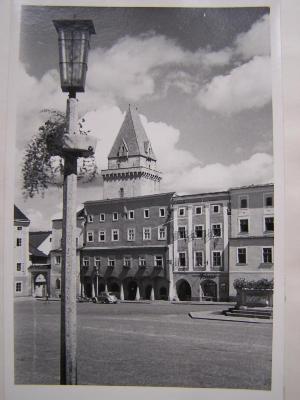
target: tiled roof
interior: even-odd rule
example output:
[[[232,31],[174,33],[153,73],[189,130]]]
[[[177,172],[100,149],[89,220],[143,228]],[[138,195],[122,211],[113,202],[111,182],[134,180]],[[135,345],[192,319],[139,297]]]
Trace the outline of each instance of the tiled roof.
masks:
[[[149,158],[156,161],[156,157],[154,153],[148,137],[142,124],[139,115],[135,106],[129,105],[125,118],[119,132],[117,136],[110,152],[108,158],[115,158],[119,157],[119,153],[120,147],[124,144],[128,152],[127,156],[143,156]],[[149,147],[151,150],[149,153]]]
[[[47,258],[48,256],[46,254],[39,250],[35,247],[30,244],[29,245],[29,253],[34,256],[41,257],[45,257]]]
[[[19,208],[15,205],[14,206],[14,220],[19,220],[26,221],[30,222],[30,221]]]
[[[51,233],[51,231],[37,231],[35,232],[29,232],[29,241],[30,245],[35,247],[38,248],[42,242],[43,243],[46,240]]]
[[[84,205],[92,204],[107,203],[124,203],[132,201],[140,200],[144,200],[154,198],[152,199],[158,198],[169,197],[169,198],[173,197],[175,192],[166,192],[164,193],[159,193],[147,195],[138,196],[130,197],[117,198],[107,199],[91,200],[84,202]]]

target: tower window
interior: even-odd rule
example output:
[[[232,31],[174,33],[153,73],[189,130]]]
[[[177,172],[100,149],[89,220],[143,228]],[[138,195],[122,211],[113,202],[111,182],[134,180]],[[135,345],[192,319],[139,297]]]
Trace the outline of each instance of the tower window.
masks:
[[[149,209],[144,209],[144,218],[149,218],[150,216]]]
[[[118,212],[114,212],[113,215],[113,221],[117,221],[118,219]]]

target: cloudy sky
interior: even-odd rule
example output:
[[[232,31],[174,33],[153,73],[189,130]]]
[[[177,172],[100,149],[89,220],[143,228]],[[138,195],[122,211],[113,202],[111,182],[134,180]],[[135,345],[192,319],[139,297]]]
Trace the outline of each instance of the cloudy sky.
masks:
[[[39,7],[26,6],[22,11],[20,46],[19,92],[16,145],[16,203],[32,221],[32,229],[49,229],[51,217],[60,215],[62,203],[62,189],[50,188],[44,197],[24,200],[21,188],[22,184],[20,170],[24,149],[45,118],[42,109],[53,108],[64,111],[67,96],[61,92],[58,71],[58,53],[57,36],[52,20],[73,17],[93,20],[97,34],[92,36],[86,92],[78,95],[80,116],[85,118],[85,128],[99,139],[96,157],[99,168],[107,168],[107,156],[120,127],[129,102],[137,105],[145,128],[158,158],[159,168],[164,174],[160,190],[188,193],[223,190],[236,186],[269,182],[273,181],[271,79],[269,10],[265,8],[206,9],[200,8],[120,8]],[[98,179],[91,184],[78,187],[78,205],[87,200],[102,198],[102,181]]]

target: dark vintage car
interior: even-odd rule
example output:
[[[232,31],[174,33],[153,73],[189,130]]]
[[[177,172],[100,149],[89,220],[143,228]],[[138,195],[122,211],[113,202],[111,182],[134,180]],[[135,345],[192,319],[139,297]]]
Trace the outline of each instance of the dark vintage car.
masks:
[[[93,298],[93,302],[95,303],[99,303],[114,304],[118,302],[117,298],[114,293],[110,292],[99,292],[101,293],[97,296]]]

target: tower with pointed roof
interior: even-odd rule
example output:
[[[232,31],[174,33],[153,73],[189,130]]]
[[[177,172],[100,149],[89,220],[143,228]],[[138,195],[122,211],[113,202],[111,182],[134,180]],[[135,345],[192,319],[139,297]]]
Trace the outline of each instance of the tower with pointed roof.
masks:
[[[105,199],[123,197],[131,197],[159,193],[160,183],[162,177],[160,172],[157,169],[157,160],[151,144],[140,119],[136,106],[129,105],[125,118],[108,156],[108,169],[102,171],[102,175],[104,183],[103,195]]]

